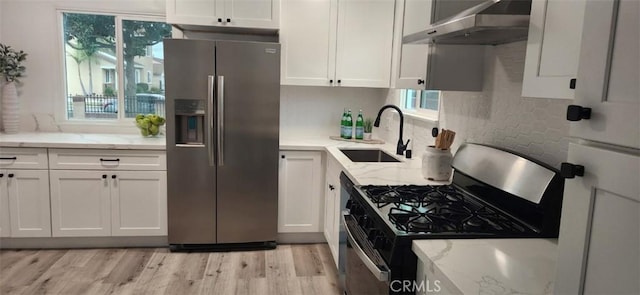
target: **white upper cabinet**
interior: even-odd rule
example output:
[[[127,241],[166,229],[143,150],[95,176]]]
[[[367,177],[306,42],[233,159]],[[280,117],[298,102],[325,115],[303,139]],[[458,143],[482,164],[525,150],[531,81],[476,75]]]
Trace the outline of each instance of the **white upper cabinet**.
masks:
[[[328,86],[371,87],[387,88],[390,83],[395,1],[391,0],[283,0],[281,39],[282,47],[282,62],[281,81],[283,85]]]
[[[279,26],[279,12],[280,14],[279,0],[167,0],[167,22],[173,24],[207,26],[234,27],[240,27],[270,29],[277,29]]]
[[[282,51],[281,62],[281,84],[288,85],[330,86],[335,74],[335,55],[337,19],[337,0],[282,0],[282,27],[280,31],[280,38]]]
[[[591,108],[591,115],[589,119],[570,123],[570,135],[590,140],[614,144],[631,148],[640,149],[640,35],[637,30],[640,26],[640,2],[636,0],[624,0],[620,1],[587,1],[584,27],[585,35],[582,42],[576,92],[575,105]]]
[[[280,4],[279,0],[224,0],[225,17],[224,21],[226,26],[255,28],[276,29],[279,27]]]
[[[338,0],[338,34],[336,54],[336,82],[339,86],[370,87],[388,88],[390,84],[395,1],[391,0]]]
[[[398,13],[404,12],[404,16],[402,19],[402,34],[398,34],[397,41],[400,52],[398,63],[397,74],[395,88],[424,89],[425,87],[426,74],[429,45],[425,44],[402,44],[402,37],[424,30],[430,25],[430,20],[432,12],[432,0],[404,0],[404,9]]]
[[[574,89],[570,88],[571,80],[576,78],[580,53],[585,5],[589,1],[570,0],[533,0],[531,10],[529,32],[526,55],[522,95],[526,97],[560,98],[567,99],[574,99]],[[589,31],[589,38],[599,38]]]

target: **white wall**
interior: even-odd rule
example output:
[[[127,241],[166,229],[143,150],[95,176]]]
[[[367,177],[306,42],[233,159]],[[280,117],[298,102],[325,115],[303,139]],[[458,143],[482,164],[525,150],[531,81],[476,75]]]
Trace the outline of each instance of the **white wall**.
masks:
[[[484,88],[482,92],[458,92],[446,91],[442,93],[440,127],[457,131],[456,140],[452,149],[454,153],[462,142],[484,143],[506,148],[525,154],[557,167],[561,162],[566,160],[569,140],[568,135],[569,125],[565,118],[566,109],[572,100],[555,99],[527,98],[521,96],[526,41],[496,46],[488,46],[485,57]],[[414,142],[414,154],[421,154],[426,145],[432,145],[434,140],[431,136],[432,123],[405,119],[405,140],[411,137]],[[397,117],[394,113],[394,122],[389,132],[380,127],[379,134],[385,139],[393,142],[397,141]],[[395,91],[391,90],[387,98],[387,103],[395,103]]]
[[[67,0],[63,1],[47,0],[0,0],[2,7],[0,11],[0,42],[29,53],[26,62],[26,77],[22,78],[23,85],[18,88],[20,100],[21,120],[21,130],[32,130],[37,128],[41,131],[56,131],[60,128],[53,122],[53,114],[57,112],[63,114],[64,104],[63,67],[61,51],[61,31],[58,19],[57,9],[85,11],[93,11],[116,12],[163,16],[165,12],[165,0]]]
[[[344,107],[350,109],[356,114],[361,108],[365,117],[375,118],[377,112],[384,102],[388,89],[337,87],[317,87],[281,86],[281,92],[280,123],[281,137],[323,136],[339,135],[340,122]]]

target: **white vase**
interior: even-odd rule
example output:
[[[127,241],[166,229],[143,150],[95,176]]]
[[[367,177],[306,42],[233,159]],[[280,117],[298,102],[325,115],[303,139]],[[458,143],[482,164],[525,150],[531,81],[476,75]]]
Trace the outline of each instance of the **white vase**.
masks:
[[[18,133],[19,129],[19,104],[17,91],[15,82],[6,82],[2,88],[2,121],[5,133],[9,134],[13,134]]]

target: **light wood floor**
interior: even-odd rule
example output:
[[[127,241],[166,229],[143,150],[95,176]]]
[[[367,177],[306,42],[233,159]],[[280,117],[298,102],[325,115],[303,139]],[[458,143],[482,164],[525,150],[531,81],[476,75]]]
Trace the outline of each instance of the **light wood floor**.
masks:
[[[165,249],[146,249],[142,248],[114,249],[34,250],[0,250],[0,294],[92,294],[276,294],[339,294],[336,270],[327,244],[309,244],[307,245],[278,245],[276,250],[208,253],[172,253]]]

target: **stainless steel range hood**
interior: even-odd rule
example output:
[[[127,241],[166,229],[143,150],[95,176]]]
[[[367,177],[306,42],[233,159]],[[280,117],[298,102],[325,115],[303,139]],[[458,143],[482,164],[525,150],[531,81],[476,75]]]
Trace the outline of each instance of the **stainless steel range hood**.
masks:
[[[527,39],[529,24],[529,16],[531,8],[531,0],[488,0],[448,17],[437,21],[425,30],[403,37],[403,44],[460,44],[493,45],[523,40]],[[434,0],[434,6],[445,6],[456,1]]]

